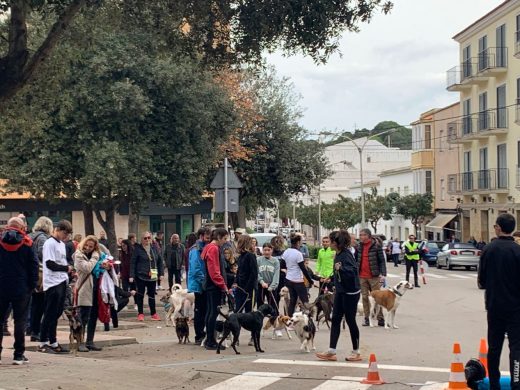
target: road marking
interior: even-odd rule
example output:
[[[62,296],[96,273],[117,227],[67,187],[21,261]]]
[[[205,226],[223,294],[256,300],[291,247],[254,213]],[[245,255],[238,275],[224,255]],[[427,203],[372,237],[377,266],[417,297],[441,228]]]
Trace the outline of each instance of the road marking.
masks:
[[[291,375],[287,373],[259,372],[244,372],[243,374],[236,376],[212,386],[206,388],[206,390],[228,390],[231,388],[246,388],[249,390],[259,390],[272,384]]]
[[[465,279],[472,279],[471,277],[462,275],[452,274],[451,276],[456,278]]]
[[[402,276],[398,275],[389,273],[387,273],[387,277],[390,278],[399,278]]]
[[[369,384],[363,384],[359,383],[365,378],[359,377],[354,377],[334,376],[331,380],[327,380],[312,390],[366,390],[372,386]]]
[[[442,390],[446,388],[449,384],[450,383],[430,383],[426,382],[428,383],[424,386],[420,387],[420,389],[418,390]]]
[[[425,274],[426,278],[431,277],[437,279],[449,279],[445,276],[444,276],[432,273],[427,273]]]
[[[340,367],[363,368],[365,369],[369,366],[365,363],[348,363],[336,362],[314,361],[295,360],[273,359],[268,359],[262,358],[252,361],[255,363],[269,364],[288,365],[320,366],[325,367]],[[412,366],[392,365],[378,364],[378,369],[401,371],[431,372],[440,373],[450,373],[450,369],[446,368],[426,367]]]

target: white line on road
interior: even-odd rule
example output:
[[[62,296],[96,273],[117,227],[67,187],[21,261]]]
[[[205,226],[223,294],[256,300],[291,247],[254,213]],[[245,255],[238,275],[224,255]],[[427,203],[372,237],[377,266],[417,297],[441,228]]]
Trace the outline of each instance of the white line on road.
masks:
[[[389,273],[387,273],[387,277],[390,278],[399,278],[402,276],[398,275]]]
[[[451,276],[456,278],[465,279],[473,279],[469,276],[460,275],[456,274],[452,274]]]
[[[425,275],[427,279],[429,277],[437,279],[449,279],[445,276],[444,276],[432,273],[426,273]]]
[[[258,372],[245,372],[242,374],[231,378],[225,381],[206,388],[206,390],[227,390],[235,388],[242,388],[250,390],[259,390],[272,384],[286,377],[290,376],[290,374],[286,373]]]
[[[312,390],[366,390],[372,386],[369,384],[362,384],[359,382],[365,378],[359,377],[352,377],[338,376],[334,376],[331,380],[327,380]]]

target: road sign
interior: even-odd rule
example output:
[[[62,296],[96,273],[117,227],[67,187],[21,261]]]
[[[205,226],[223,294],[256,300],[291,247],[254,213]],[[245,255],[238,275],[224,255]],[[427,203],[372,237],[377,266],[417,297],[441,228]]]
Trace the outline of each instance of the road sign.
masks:
[[[228,205],[227,212],[239,212],[239,189],[228,189]],[[225,208],[225,189],[215,189],[215,212],[221,213],[226,211]]]
[[[227,189],[239,189],[243,187],[241,182],[231,166],[228,163],[227,170]],[[224,167],[220,167],[218,171],[210,185],[211,189],[225,189],[225,182]]]

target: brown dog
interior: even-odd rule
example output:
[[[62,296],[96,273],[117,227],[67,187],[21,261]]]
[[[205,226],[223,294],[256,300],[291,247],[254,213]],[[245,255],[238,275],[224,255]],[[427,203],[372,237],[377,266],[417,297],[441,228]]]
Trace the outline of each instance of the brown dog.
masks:
[[[284,315],[280,315],[276,317],[272,317],[268,318],[268,319],[263,327],[263,331],[266,331],[273,327],[273,330],[272,339],[276,339],[276,331],[280,331],[284,329],[285,329],[287,335],[290,340],[292,340],[292,337],[289,332],[287,328],[290,317]],[[282,337],[281,334],[280,332],[280,337]]]
[[[80,316],[78,307],[69,307],[63,311],[69,322],[69,326],[70,330],[69,337],[70,349],[72,353],[73,350],[76,357],[78,353],[79,347],[83,342],[84,334],[84,328]]]
[[[377,314],[379,310],[382,306],[385,320],[385,329],[389,329],[392,327],[397,330],[399,328],[395,323],[395,314],[400,302],[401,298],[407,289],[413,289],[413,285],[406,281],[401,281],[396,285],[388,289],[379,290],[371,292],[369,298],[371,310],[369,319],[371,328],[377,325]]]

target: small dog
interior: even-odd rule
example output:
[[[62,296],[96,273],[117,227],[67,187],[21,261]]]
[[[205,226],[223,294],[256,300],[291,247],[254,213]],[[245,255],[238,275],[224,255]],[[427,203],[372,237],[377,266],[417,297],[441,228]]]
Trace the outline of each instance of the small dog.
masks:
[[[290,299],[290,295],[289,291],[287,287],[283,287],[280,291],[280,298],[279,313],[284,315],[288,315],[288,310]]]
[[[69,322],[70,333],[69,336],[69,340],[71,352],[74,351],[75,356],[77,356],[80,344],[84,343],[83,342],[84,334],[84,328],[81,319],[78,307],[69,307],[63,311]]]
[[[251,331],[256,352],[265,352],[261,349],[260,342],[260,337],[262,329],[264,317],[271,316],[273,312],[273,308],[269,305],[263,304],[256,311],[248,313],[236,313],[224,314],[219,305],[218,311],[226,320],[223,325],[223,332],[217,347],[217,354],[220,354],[222,344],[229,334],[233,335],[231,346],[237,355],[241,353],[236,350],[236,345],[239,339],[241,328]]]
[[[300,350],[305,350],[308,354],[312,350],[316,349],[314,345],[314,340],[316,332],[316,328],[311,316],[304,312],[295,312],[292,317],[289,321],[288,324],[294,328],[295,333],[300,340],[301,344]],[[311,347],[309,349],[309,343]]]
[[[179,340],[179,344],[184,343],[184,344],[189,343],[190,343],[189,336],[189,318],[185,317],[178,317],[175,319],[175,323],[176,333]]]
[[[284,329],[285,329],[287,335],[290,340],[292,340],[292,337],[289,332],[287,328],[290,317],[284,315],[280,315],[276,317],[270,317],[266,322],[263,328],[264,332],[270,329],[270,328],[274,328],[273,329],[272,339],[276,339],[276,331],[280,331]],[[281,333],[280,336],[281,338]]]
[[[395,317],[396,311],[400,303],[401,297],[403,296],[407,289],[413,289],[413,286],[410,282],[402,281],[396,285],[388,289],[384,289],[371,292],[369,298],[371,310],[369,319],[371,327],[377,326],[377,314],[382,306],[385,322],[385,329],[389,329],[392,327],[397,330],[399,328],[395,323]]]
[[[316,299],[313,304],[316,308],[316,325],[318,329],[320,322],[322,319],[330,330],[330,324],[333,306],[334,298],[334,293],[329,291],[329,292],[319,295]]]

